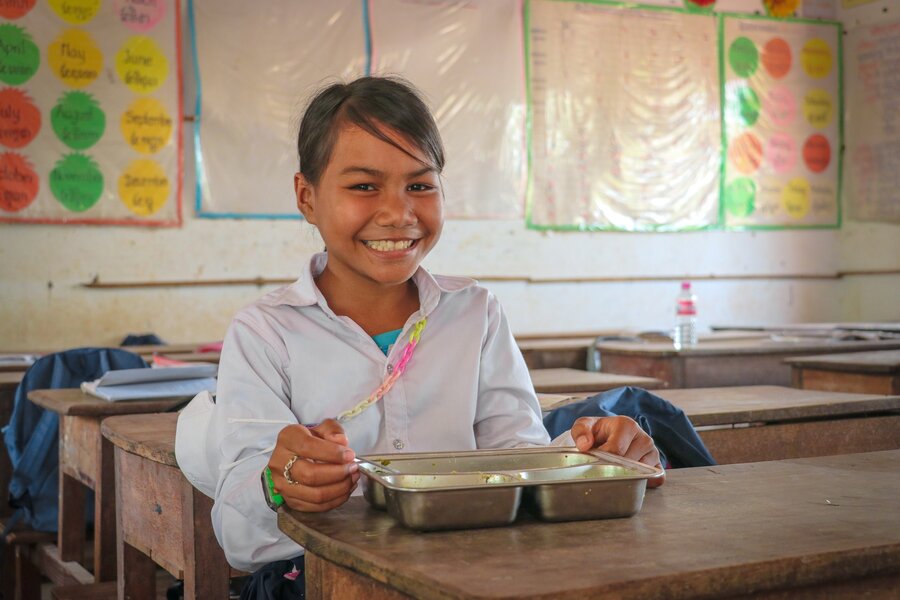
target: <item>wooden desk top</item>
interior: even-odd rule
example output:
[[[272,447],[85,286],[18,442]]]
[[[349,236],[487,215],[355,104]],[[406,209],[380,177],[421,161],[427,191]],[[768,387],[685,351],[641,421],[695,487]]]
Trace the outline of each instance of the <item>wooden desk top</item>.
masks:
[[[280,512],[279,526],[310,552],[420,598],[508,598],[591,597],[642,598],[729,597],[755,592],[897,572],[900,561],[900,480],[897,476],[900,450],[873,453],[672,470],[664,487],[647,492],[642,511],[633,518],[565,523],[544,523],[523,519],[510,527],[422,534],[401,528],[385,513],[371,509],[362,498],[352,498],[346,505],[326,513]]]
[[[844,371],[858,373],[900,373],[900,350],[884,350],[879,351],[839,354],[833,354],[803,357],[793,357],[785,359],[785,362],[795,367],[819,369],[833,371]]]
[[[146,362],[151,362],[155,353],[167,358],[184,362],[199,362],[218,363],[220,360],[220,352],[166,352],[162,351],[153,353],[142,353],[141,356]]]
[[[695,426],[725,425],[753,422],[774,422],[811,419],[900,410],[900,396],[886,396],[807,390],[776,386],[739,386],[735,387],[653,390],[655,394],[669,401],[684,410]]]
[[[125,415],[111,417],[104,420],[101,425],[101,433],[114,444],[130,453],[138,455],[156,462],[178,467],[175,455],[175,437],[178,413],[157,413],[155,414]]]
[[[548,338],[536,339],[516,340],[520,351],[560,351],[588,349],[594,342],[596,337],[575,337],[571,338]]]
[[[12,371],[8,372],[0,372],[0,391],[8,390],[9,391],[14,391],[24,376],[24,371]]]
[[[672,344],[631,342],[603,342],[596,345],[602,356],[604,352],[619,354],[654,357],[674,357],[678,356],[691,357],[749,355],[772,355],[779,354],[796,355],[803,352],[818,353],[831,353],[894,349],[900,349],[900,340],[846,340],[838,341],[828,338],[802,337],[765,338],[710,341],[701,340],[695,347],[676,350]]]
[[[536,392],[543,393],[590,392],[598,392],[624,386],[635,386],[654,389],[664,386],[663,382],[657,379],[639,376],[587,371],[568,368],[551,368],[549,369],[534,369],[529,371]]]
[[[721,330],[726,329],[731,330],[764,331],[774,332],[783,331],[824,331],[847,330],[870,331],[900,332],[900,322],[844,322],[840,323],[802,323],[767,325],[752,326],[738,325],[712,325],[712,330]]]
[[[34,390],[28,394],[28,398],[37,405],[62,415],[71,416],[99,416],[159,412],[166,411],[189,399],[189,397],[181,397],[147,400],[132,400],[113,402],[103,400],[84,393],[78,388],[64,388],[66,389]]]

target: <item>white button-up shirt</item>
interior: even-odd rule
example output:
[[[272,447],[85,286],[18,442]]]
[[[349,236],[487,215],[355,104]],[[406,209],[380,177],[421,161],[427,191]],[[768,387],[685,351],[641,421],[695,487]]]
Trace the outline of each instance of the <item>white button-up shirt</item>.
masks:
[[[342,426],[356,454],[464,450],[549,444],[549,437],[541,422],[539,405],[526,366],[498,302],[491,292],[464,278],[433,276],[420,267],[412,278],[419,292],[420,308],[409,319],[386,357],[370,336],[352,320],[332,312],[313,279],[324,269],[328,254],[316,254],[297,282],[273,291],[237,314],[226,336],[220,362],[217,399],[209,434],[209,451],[220,460],[220,473],[212,516],[215,532],[232,566],[251,572],[267,563],[300,555],[303,549],[278,530],[276,516],[266,505],[260,480],[280,430],[288,423],[314,424],[336,416],[372,394],[399,359],[414,324],[425,316],[428,322],[406,370],[382,400]]]

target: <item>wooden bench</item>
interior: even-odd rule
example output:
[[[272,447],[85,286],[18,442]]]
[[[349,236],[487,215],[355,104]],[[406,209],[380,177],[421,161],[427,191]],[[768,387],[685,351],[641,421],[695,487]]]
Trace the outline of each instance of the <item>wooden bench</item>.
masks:
[[[784,361],[792,367],[792,382],[795,388],[878,394],[900,394],[900,349],[879,351],[788,358]]]
[[[722,341],[701,341],[697,346],[676,350],[672,344],[631,342],[605,342],[597,344],[601,362],[600,370],[605,372],[636,375],[655,378],[666,382],[668,388],[686,388],[755,385],[791,385],[790,367],[782,361],[786,358],[801,355],[812,355],[879,350],[900,349],[900,339],[871,341],[834,341],[827,338],[782,338],[778,337]]]
[[[174,449],[177,413],[118,416],[104,420],[101,428],[104,437],[115,446],[118,597],[136,600],[155,598],[154,574],[158,564],[175,578],[184,580],[184,594],[187,599],[228,598],[229,577],[246,575],[230,568],[215,538],[210,517],[213,500],[194,488],[178,468]]]
[[[535,391],[539,393],[550,393],[557,394],[580,393],[591,394],[625,386],[634,386],[649,389],[656,389],[664,386],[663,382],[657,379],[638,376],[596,372],[567,368],[552,368],[550,369],[533,369],[529,371]]]
[[[41,600],[41,578],[34,561],[37,548],[41,545],[51,543],[55,538],[55,534],[19,528],[6,533],[4,537],[5,546],[0,564],[0,598],[12,600]],[[6,519],[0,521],[0,528],[6,529]]]
[[[667,484],[646,494],[641,512],[631,518],[546,524],[525,516],[507,527],[421,534],[399,526],[384,512],[371,509],[362,498],[352,498],[338,509],[323,513],[301,513],[283,509],[278,516],[280,529],[306,548],[307,599],[365,598],[369,599],[580,598],[895,598],[900,585],[900,478],[896,477],[900,451],[883,452],[669,471]]]
[[[101,422],[108,417],[115,415],[165,411],[177,407],[188,398],[178,398],[109,402],[84,394],[78,389],[34,390],[27,396],[34,404],[59,414],[59,470],[60,474],[59,497],[59,524],[56,544],[41,546],[35,558],[42,573],[58,585],[96,583],[116,580],[115,477],[113,447],[100,433]],[[94,491],[94,511],[92,575],[85,582],[85,561],[86,537],[85,506],[87,489]]]

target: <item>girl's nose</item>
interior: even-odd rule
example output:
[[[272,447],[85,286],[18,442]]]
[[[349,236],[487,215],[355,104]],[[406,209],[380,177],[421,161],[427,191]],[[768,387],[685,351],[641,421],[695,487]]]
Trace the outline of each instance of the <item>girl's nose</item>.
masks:
[[[383,226],[400,227],[408,227],[416,224],[418,220],[414,210],[414,199],[407,193],[405,189],[393,191],[385,191],[381,204],[378,217],[376,223]]]

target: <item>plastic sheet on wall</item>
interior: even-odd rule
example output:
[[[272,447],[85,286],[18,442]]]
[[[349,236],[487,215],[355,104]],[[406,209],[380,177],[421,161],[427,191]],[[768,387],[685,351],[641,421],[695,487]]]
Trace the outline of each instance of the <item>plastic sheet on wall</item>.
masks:
[[[365,75],[367,57],[363,2],[359,0],[270,0],[252,9],[244,0],[195,1],[190,4],[196,59],[198,102],[195,146],[197,169],[197,212],[203,217],[236,217],[299,218],[293,191],[293,176],[297,170],[296,137],[300,115],[310,95],[325,84]]]
[[[529,227],[547,229],[679,230],[708,227],[717,223],[721,140],[715,17],[708,15],[601,4],[533,0],[527,5],[528,77],[531,124],[531,162],[527,219]]]
[[[733,228],[810,227],[835,227],[840,223],[839,198],[842,100],[841,79],[841,32],[839,23],[788,21],[759,17],[723,16],[722,21],[720,59],[723,64],[723,99],[725,155],[722,200],[725,226]]]
[[[0,11],[0,200],[0,222],[115,224],[175,227],[181,223],[182,137],[179,7],[177,0],[158,0],[152,4],[134,0],[28,2],[3,2]]]
[[[848,107],[846,136],[847,172],[844,181],[844,194],[851,219],[900,223],[900,93],[900,20],[852,29],[847,34],[847,61],[846,78]]]
[[[521,3],[516,0],[371,0],[369,4],[372,41],[372,73],[395,73],[406,77],[424,93],[442,133],[447,160],[444,175],[447,216],[459,218],[521,218],[524,207],[525,175],[525,94],[523,76]]]

